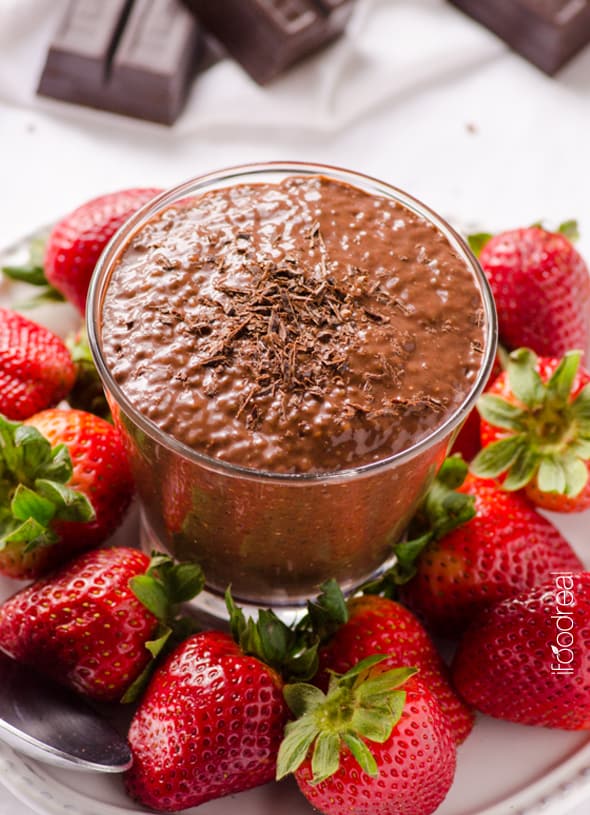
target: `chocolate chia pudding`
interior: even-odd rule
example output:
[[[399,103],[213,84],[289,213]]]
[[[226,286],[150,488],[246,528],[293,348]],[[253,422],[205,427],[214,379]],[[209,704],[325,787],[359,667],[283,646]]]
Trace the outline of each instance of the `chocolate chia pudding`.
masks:
[[[329,472],[377,461],[409,446],[442,422],[465,398],[480,370],[483,346],[483,313],[481,296],[472,273],[436,227],[395,202],[325,177],[290,177],[277,184],[242,185],[208,192],[196,201],[164,211],[131,240],[113,272],[103,307],[103,347],[108,366],[131,402],[158,427],[198,452],[249,468],[280,473]]]
[[[431,220],[392,198],[323,174],[284,174],[281,178],[209,189],[169,203],[124,237],[108,263],[99,300],[95,305],[99,369],[105,368],[115,418],[128,438],[149,532],[176,555],[201,560],[211,588],[221,592],[230,581],[237,596],[255,602],[296,602],[332,575],[348,586],[359,582],[380,568],[447,452],[451,432],[393,467],[378,466],[432,434],[455,414],[475,390],[489,359],[489,308],[471,258]],[[129,408],[148,421],[137,427]]]

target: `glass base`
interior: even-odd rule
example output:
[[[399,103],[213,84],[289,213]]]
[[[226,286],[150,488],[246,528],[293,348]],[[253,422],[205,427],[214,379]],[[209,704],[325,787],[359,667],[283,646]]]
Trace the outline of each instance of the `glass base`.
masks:
[[[223,594],[210,587],[206,587],[187,604],[196,620],[204,627],[228,629],[228,614]],[[307,607],[307,598],[302,598],[300,602],[293,598],[281,598],[278,594],[272,597],[261,598],[256,603],[234,595],[234,599],[246,616],[256,617],[260,608],[270,609],[284,622],[288,625],[294,624],[305,615]],[[144,513],[140,509],[140,547],[149,555],[153,550],[166,551],[166,547],[156,535],[145,517]],[[352,596],[365,583],[377,579],[395,563],[395,554],[373,572],[352,583],[342,584],[340,587],[346,597]]]

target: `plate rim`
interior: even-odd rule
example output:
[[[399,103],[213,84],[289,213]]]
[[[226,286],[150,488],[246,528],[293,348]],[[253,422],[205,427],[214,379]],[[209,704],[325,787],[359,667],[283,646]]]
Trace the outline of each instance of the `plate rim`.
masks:
[[[114,803],[103,802],[85,795],[52,775],[51,769],[0,742],[0,782],[19,800],[40,815],[149,815],[150,810],[131,808]],[[587,742],[577,749],[573,754],[544,777],[485,809],[469,815],[505,815],[509,810],[512,815],[566,815],[572,808],[586,799],[590,789],[590,732]],[[186,811],[198,812],[197,807]]]

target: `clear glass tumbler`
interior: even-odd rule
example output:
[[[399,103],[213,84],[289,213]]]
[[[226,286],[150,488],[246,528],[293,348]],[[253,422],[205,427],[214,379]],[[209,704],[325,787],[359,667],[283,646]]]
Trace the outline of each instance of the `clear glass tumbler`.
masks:
[[[496,351],[497,322],[492,296],[481,268],[461,237],[440,217],[410,195],[370,177],[328,166],[296,163],[271,163],[241,166],[193,179],[160,195],[132,216],[114,237],[99,260],[90,288],[87,313],[89,343],[115,419],[127,443],[140,501],[143,546],[165,549],[177,558],[197,561],[203,568],[207,579],[206,591],[197,603],[214,616],[225,616],[221,599],[228,584],[241,604],[286,609],[301,606],[327,578],[336,578],[346,593],[378,574],[392,562],[392,545],[402,537],[410,519],[434,477],[462,423],[475,404],[491,371]],[[472,271],[482,299],[485,340],[480,371],[461,405],[428,435],[402,451],[374,463],[325,474],[284,474],[254,470],[202,455],[161,430],[133,406],[115,380],[104,358],[102,343],[102,305],[113,269],[129,241],[147,222],[178,201],[196,197],[209,190],[240,184],[276,182],[290,175],[322,175],[396,201],[436,226]]]

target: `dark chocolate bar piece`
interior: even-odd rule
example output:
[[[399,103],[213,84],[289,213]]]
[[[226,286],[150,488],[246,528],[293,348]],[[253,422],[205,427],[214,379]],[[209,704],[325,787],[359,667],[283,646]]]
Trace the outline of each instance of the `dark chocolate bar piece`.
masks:
[[[70,2],[49,50],[39,89],[43,94],[47,87],[53,92],[47,95],[59,95],[61,99],[76,92],[77,87],[99,88],[107,81],[109,64],[117,41],[131,6],[131,0],[108,0],[98,3],[93,0],[79,0],[75,2]]]
[[[456,6],[494,32],[512,48],[549,75],[553,75],[574,55],[590,42],[590,0],[449,0]]]
[[[138,117],[170,123],[176,119],[184,104],[190,81],[194,74],[195,63],[198,53],[199,26],[176,0],[134,0],[133,6],[113,58],[108,86],[111,97],[126,107],[124,113]]]
[[[193,77],[197,69],[199,57],[203,55],[202,30],[198,22],[178,0],[71,0],[55,38],[50,47],[38,89],[38,93],[67,101],[166,124],[173,123],[182,110]]]
[[[195,13],[203,24],[224,46],[230,55],[239,62],[255,81],[262,85],[267,83],[291,65],[332,40],[342,32],[352,11],[353,0],[184,0],[185,4]]]

